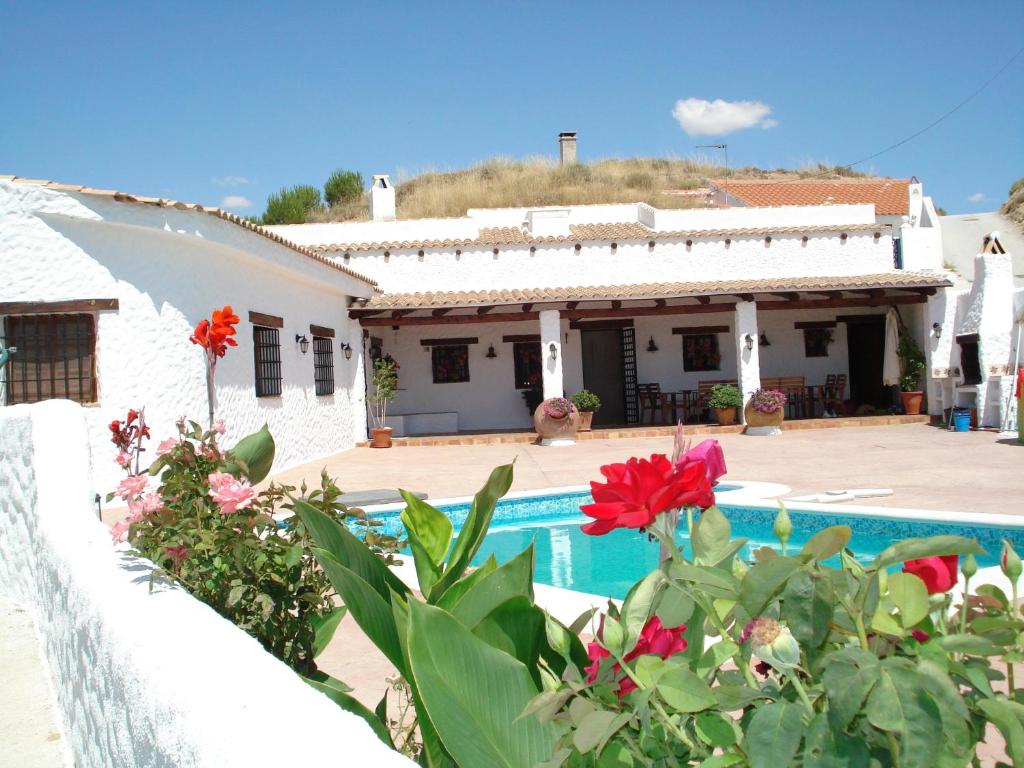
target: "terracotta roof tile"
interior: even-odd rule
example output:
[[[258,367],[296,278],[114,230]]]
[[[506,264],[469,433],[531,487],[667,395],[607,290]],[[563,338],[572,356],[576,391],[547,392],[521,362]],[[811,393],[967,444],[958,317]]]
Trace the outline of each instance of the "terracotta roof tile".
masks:
[[[171,207],[181,210],[189,210],[211,215],[242,227],[318,262],[366,283],[379,291],[377,282],[354,271],[323,255],[315,249],[296,244],[259,225],[230,212],[218,208],[157,197],[134,195],[114,190],[101,190],[85,186],[42,180],[27,179],[11,175],[0,175],[0,181],[7,181],[44,187],[60,191],[68,191],[100,196],[113,197],[115,201],[151,205],[158,207]]]
[[[946,276],[934,273],[892,272],[879,274],[843,276],[744,279],[694,282],[656,283],[608,286],[589,286],[447,292],[387,293],[374,297],[365,305],[366,309],[426,308],[446,307],[470,307],[486,305],[616,299],[625,300],[721,295],[725,294],[800,291],[859,290],[886,288],[946,287],[953,284]]]
[[[720,189],[749,206],[765,207],[800,205],[855,204],[874,204],[878,215],[906,215],[908,211],[908,187],[911,181],[904,179],[816,179],[794,180],[735,180],[717,179],[710,182],[712,187]]]

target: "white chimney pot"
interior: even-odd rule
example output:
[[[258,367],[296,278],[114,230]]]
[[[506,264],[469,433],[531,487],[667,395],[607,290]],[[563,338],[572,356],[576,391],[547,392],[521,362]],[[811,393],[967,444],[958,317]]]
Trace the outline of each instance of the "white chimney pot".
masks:
[[[373,175],[370,198],[370,208],[372,221],[394,221],[396,217],[396,204],[395,191],[388,175]]]

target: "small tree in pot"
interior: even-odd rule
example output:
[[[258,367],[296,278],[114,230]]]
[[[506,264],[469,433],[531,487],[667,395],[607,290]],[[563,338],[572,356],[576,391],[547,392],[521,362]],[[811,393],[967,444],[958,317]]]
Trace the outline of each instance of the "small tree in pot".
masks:
[[[901,327],[897,352],[900,359],[901,374],[900,379],[901,398],[904,412],[909,415],[919,415],[924,392],[919,388],[922,375],[926,365],[925,356],[911,334],[906,327]]]
[[[731,425],[736,423],[737,417],[737,409],[743,406],[743,400],[742,395],[737,387],[729,384],[718,384],[711,387],[707,400],[708,407],[714,410],[719,423],[723,425]]]
[[[388,405],[396,396],[398,384],[397,363],[389,354],[374,360],[371,380],[374,387],[374,392],[368,399],[371,406],[371,414],[376,427],[371,429],[373,437],[370,447],[379,448],[386,448],[391,447],[391,440],[392,428],[386,426],[386,413]]]
[[[580,422],[579,431],[590,431],[593,413],[601,408],[601,402],[599,397],[588,390],[584,389],[571,396],[571,400],[580,414]]]

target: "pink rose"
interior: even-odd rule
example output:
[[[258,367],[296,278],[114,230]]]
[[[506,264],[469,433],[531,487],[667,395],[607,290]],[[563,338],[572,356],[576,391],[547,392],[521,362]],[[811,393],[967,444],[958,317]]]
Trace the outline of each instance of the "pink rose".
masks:
[[[179,443],[175,438],[167,438],[158,444],[156,452],[157,456],[163,456],[173,451]]]
[[[114,543],[120,543],[126,540],[128,531],[130,527],[130,522],[126,520],[115,523],[111,528],[110,533]]]
[[[223,435],[226,433],[226,425],[224,419],[218,419],[214,425],[214,429],[218,434]]]
[[[693,448],[682,453],[676,461],[676,469],[685,469],[688,465],[700,461],[704,462],[706,469],[708,481],[713,485],[723,476],[727,473],[723,450],[716,439],[706,439]]]
[[[246,508],[250,505],[255,496],[255,490],[246,482],[241,481],[228,473],[219,472],[209,474],[208,480],[210,487],[210,495],[214,502],[219,506],[221,514],[227,515]]]
[[[147,483],[147,477],[143,475],[130,475],[120,482],[115,492],[116,495],[127,501],[140,495],[145,491]]]
[[[123,452],[119,453],[115,460],[121,467],[126,467],[130,464],[131,458],[128,453],[121,451]]]

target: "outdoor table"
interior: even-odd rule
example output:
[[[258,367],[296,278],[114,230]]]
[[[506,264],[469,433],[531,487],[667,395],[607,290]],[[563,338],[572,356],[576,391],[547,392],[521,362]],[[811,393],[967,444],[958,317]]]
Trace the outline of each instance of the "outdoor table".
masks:
[[[684,422],[697,402],[697,390],[681,390],[677,391],[660,392],[659,397],[659,402],[662,421],[667,421],[668,414],[671,413],[671,423],[675,424],[679,417],[679,411],[682,411]]]

